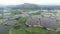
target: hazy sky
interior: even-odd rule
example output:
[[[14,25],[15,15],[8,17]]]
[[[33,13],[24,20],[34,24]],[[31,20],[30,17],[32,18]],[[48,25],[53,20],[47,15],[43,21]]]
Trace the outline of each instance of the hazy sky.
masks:
[[[60,5],[60,0],[0,0],[0,5],[13,5],[26,3],[30,3],[43,5]]]

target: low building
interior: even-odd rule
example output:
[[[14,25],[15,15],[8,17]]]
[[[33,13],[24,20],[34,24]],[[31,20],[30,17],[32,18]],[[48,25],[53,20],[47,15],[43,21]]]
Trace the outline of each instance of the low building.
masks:
[[[37,16],[33,16],[28,19],[26,23],[26,25],[36,26],[40,26],[48,28],[51,30],[56,30],[60,27],[59,26],[54,19],[49,18],[40,16],[41,15],[35,15]]]

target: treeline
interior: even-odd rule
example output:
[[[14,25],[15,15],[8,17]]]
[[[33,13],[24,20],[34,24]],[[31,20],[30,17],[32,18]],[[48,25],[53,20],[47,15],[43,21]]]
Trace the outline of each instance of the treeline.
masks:
[[[27,3],[23,3],[25,4],[17,5],[13,5],[4,7],[5,10],[5,8],[12,9],[16,9],[27,10],[37,10],[44,9],[49,10],[58,9],[59,11],[60,7],[60,6],[55,6],[43,5],[39,5]],[[2,8],[0,8],[0,9],[4,9]]]

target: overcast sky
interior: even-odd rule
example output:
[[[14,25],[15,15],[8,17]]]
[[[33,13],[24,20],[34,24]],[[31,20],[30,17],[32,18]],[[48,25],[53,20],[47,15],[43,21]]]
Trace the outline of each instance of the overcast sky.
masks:
[[[0,5],[14,5],[26,3],[30,3],[42,5],[60,5],[60,0],[0,0]]]

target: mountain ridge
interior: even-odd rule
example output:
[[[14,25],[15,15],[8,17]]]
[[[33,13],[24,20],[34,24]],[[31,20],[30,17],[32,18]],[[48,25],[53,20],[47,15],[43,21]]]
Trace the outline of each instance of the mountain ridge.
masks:
[[[5,8],[16,9],[28,10],[34,10],[45,9],[50,9],[48,10],[53,9],[60,9],[60,6],[58,5],[53,5],[55,6],[49,5],[39,5],[27,3],[23,3],[25,4],[17,5],[12,5],[1,7],[0,8]]]

